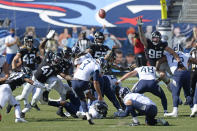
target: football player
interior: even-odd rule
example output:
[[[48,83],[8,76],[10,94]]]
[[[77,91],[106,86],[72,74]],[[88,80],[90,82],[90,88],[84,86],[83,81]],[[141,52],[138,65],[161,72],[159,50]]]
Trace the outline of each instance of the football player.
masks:
[[[37,83],[35,83],[30,79],[29,79],[31,76],[31,71],[27,68],[23,68],[23,72],[13,72],[10,76],[6,81],[5,84],[0,85],[0,109],[1,111],[3,107],[4,107],[7,102],[11,105],[15,107],[15,114],[16,120],[15,118],[15,123],[26,122],[27,122],[27,121],[20,117],[21,110],[20,109],[20,104],[16,100],[12,94],[12,90],[13,91],[18,87],[25,83],[26,82],[27,82],[35,86],[39,86],[35,84]],[[1,119],[1,115],[0,113],[0,117]]]
[[[145,123],[148,125],[155,125],[160,124],[164,126],[168,126],[169,124],[168,122],[162,119],[155,119],[155,118],[157,114],[157,107],[155,103],[147,97],[141,94],[135,93],[131,93],[130,89],[124,87],[120,89],[119,94],[123,101],[126,106],[126,108],[125,112],[122,112],[118,114],[114,114],[115,116],[122,117],[128,116],[131,112],[131,114],[133,118],[133,123],[130,124],[130,126],[136,126],[140,125],[140,124],[137,117],[136,111],[137,111],[141,114],[144,114],[145,116]]]
[[[181,88],[182,86],[184,91],[186,101],[190,106],[191,109],[193,105],[192,100],[190,93],[190,73],[188,70],[188,64],[191,63],[197,64],[197,60],[189,56],[191,55],[187,54],[186,54],[179,50],[177,50],[177,53],[181,59],[182,62],[177,62],[173,56],[168,53],[165,54],[166,56],[159,60],[156,65],[156,70],[157,68],[158,72],[161,64],[162,63],[167,61],[171,71],[173,75],[172,80],[173,78],[173,82],[170,85],[172,91],[173,105],[173,110],[171,113],[167,113],[163,115],[165,116],[178,117],[178,105]],[[176,49],[180,49],[182,48],[178,48]]]
[[[110,50],[108,46],[104,45],[103,46],[104,40],[104,36],[102,32],[96,32],[94,35],[94,44],[91,44],[89,49],[87,49],[91,54],[93,58],[97,58],[96,59],[101,57],[105,57],[106,53],[107,55]]]
[[[85,112],[86,117],[90,125],[94,124],[90,115],[88,112],[88,109],[87,104],[85,98],[85,96],[83,92],[88,89],[89,82],[91,77],[93,77],[93,84],[95,89],[98,94],[98,100],[101,101],[103,100],[102,94],[101,93],[99,81],[100,67],[96,61],[96,60],[92,58],[92,57],[89,53],[76,59],[74,63],[76,66],[76,71],[75,71],[72,83],[72,87],[76,93],[80,100],[81,105],[83,110],[83,112]]]
[[[21,47],[18,52],[14,58],[12,62],[12,70],[17,71],[18,68],[22,66],[23,67],[28,67],[34,73],[38,64],[41,62],[41,58],[40,58],[38,53],[38,49],[34,48],[33,43],[33,37],[31,36],[25,36],[24,39],[24,46]],[[16,100],[24,100],[24,104],[26,107],[29,106],[28,99],[28,95],[29,97],[30,92],[35,92],[35,87],[28,83],[27,82],[24,86],[23,90],[21,94],[21,95],[16,96]],[[40,110],[38,106],[36,104],[35,107],[38,110]],[[9,107],[8,109],[7,107],[7,113],[11,112],[10,111]]]
[[[67,79],[67,75],[62,72],[63,66],[60,64],[63,58],[62,57],[60,53],[55,53],[48,51],[50,52],[47,52],[45,57],[44,59],[39,66],[36,71],[33,78],[34,82],[44,86],[44,84],[48,84],[48,86],[46,86],[47,90],[50,90],[54,88],[60,95],[62,101],[66,100],[66,92],[70,89],[68,85],[62,83],[62,81],[56,76],[59,75],[65,79]],[[36,88],[36,91],[33,97],[31,102],[31,106],[34,106],[40,98],[42,93],[43,93],[43,89],[41,88]],[[27,113],[31,108],[32,107],[27,107],[22,110],[21,116],[24,117],[25,117],[25,113]]]
[[[139,79],[139,80],[132,89],[133,93],[142,93],[149,92],[153,94],[161,99],[161,101],[164,111],[164,113],[167,113],[167,99],[164,92],[160,86],[158,85],[158,81],[156,79],[156,68],[152,66],[144,66],[138,65],[138,67],[133,70],[135,71],[132,71],[126,74],[120,78],[117,82],[118,85],[121,81],[122,81],[130,77],[136,76],[138,73]]]
[[[181,62],[180,58],[179,57],[174,51],[174,50],[169,47],[167,42],[162,42],[161,40],[161,36],[160,32],[156,31],[155,30],[152,34],[152,40],[146,38],[142,29],[142,25],[143,25],[141,16],[140,18],[139,16],[137,20],[138,25],[138,29],[140,38],[140,40],[143,44],[145,48],[145,52],[147,59],[149,63],[149,65],[154,66],[156,65],[156,61],[162,58],[164,55],[163,56],[164,51],[166,51],[172,55],[178,61],[176,62]],[[164,76],[163,74],[162,79],[167,86],[169,87],[170,80],[165,74]],[[169,70],[167,68],[167,66],[163,66],[164,69],[161,68],[163,72],[167,71],[171,74]]]

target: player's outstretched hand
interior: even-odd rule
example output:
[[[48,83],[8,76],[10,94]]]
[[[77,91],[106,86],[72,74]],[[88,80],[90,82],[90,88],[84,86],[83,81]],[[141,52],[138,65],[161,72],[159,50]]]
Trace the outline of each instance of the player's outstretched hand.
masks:
[[[46,37],[47,39],[51,39],[54,35],[55,34],[55,30],[50,30]]]
[[[143,17],[139,16],[136,21],[137,21],[137,25],[140,26],[142,26],[143,25],[142,18]]]

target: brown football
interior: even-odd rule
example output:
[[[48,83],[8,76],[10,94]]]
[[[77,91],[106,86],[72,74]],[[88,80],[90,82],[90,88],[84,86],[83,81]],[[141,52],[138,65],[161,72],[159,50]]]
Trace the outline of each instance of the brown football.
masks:
[[[104,9],[100,9],[98,15],[99,13],[99,17],[103,19],[104,18],[106,17],[106,13]]]

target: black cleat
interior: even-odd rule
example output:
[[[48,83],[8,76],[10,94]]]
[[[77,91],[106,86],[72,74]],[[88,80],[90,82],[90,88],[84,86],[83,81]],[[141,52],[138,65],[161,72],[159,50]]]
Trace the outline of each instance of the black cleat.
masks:
[[[22,117],[20,118],[25,118],[25,113],[21,112],[20,116]]]
[[[131,126],[137,126],[141,124],[139,122],[135,123],[134,122],[128,125]]]
[[[32,107],[34,108],[38,111],[40,111],[40,109],[37,104],[34,106]]]
[[[56,114],[62,117],[66,117],[66,116],[63,111],[63,108],[59,107],[58,112],[57,110]]]
[[[94,125],[94,123],[91,118],[89,121],[88,119],[88,123],[91,125]]]
[[[9,104],[8,105],[6,108],[6,112],[7,114],[10,113],[11,110],[13,106]]]
[[[48,102],[49,91],[44,91],[43,94],[43,100],[44,102]]]

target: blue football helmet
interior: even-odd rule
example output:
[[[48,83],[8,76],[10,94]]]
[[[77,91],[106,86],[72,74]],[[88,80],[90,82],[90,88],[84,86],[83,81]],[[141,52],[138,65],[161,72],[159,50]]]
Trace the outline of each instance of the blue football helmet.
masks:
[[[127,94],[131,93],[130,89],[127,87],[122,87],[119,91],[119,97],[123,99]]]

